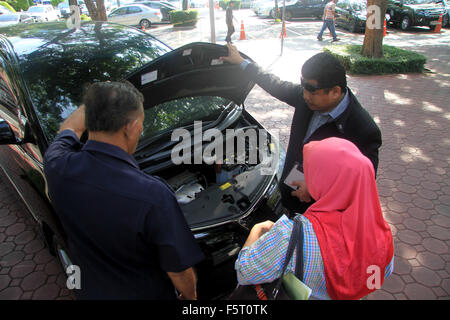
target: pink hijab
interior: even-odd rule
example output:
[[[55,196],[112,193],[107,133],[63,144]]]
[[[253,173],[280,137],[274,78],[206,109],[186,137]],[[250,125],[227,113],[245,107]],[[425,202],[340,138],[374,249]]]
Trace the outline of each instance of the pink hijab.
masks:
[[[311,142],[304,146],[304,168],[305,180],[310,194],[316,201],[304,214],[311,222],[317,237],[323,259],[327,289],[331,299],[359,299],[375,290],[368,287],[367,283],[369,278],[373,275],[372,266],[378,266],[381,278],[379,283],[383,283],[385,269],[393,257],[393,243],[391,231],[382,214],[376,185],[373,165],[369,159],[364,156],[354,144],[347,140],[336,138],[329,138],[324,140]]]

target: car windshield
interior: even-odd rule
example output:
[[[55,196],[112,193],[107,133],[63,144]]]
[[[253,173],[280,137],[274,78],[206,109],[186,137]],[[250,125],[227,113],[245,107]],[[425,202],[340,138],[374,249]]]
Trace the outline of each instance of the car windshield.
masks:
[[[38,12],[40,13],[45,12],[44,8],[42,7],[30,7],[28,10],[28,12]]]
[[[365,11],[367,3],[364,1],[351,1],[350,4],[351,8],[356,11]]]
[[[143,33],[136,29],[114,24],[94,23],[89,22],[82,25],[81,29],[67,29],[66,23],[48,23],[44,26],[49,29],[32,30],[32,25],[27,33],[22,31],[22,38],[12,39],[20,60],[20,67],[28,87],[33,104],[48,141],[52,141],[56,135],[60,123],[72,113],[81,103],[84,86],[95,81],[118,81],[124,79],[158,57],[170,51],[168,47],[149,35]],[[15,36],[16,29],[11,28],[11,37]],[[24,46],[17,52],[20,45]]]
[[[145,115],[143,135],[142,140],[146,140],[155,136],[162,132],[188,125],[192,125],[194,121],[200,120],[203,121],[212,121],[217,119],[220,114],[231,101],[222,97],[204,96],[199,96],[195,97],[187,97],[166,102],[155,106],[145,110]]]
[[[4,15],[0,15],[0,22],[15,21],[19,20],[18,19],[17,15],[8,15],[2,14]]]

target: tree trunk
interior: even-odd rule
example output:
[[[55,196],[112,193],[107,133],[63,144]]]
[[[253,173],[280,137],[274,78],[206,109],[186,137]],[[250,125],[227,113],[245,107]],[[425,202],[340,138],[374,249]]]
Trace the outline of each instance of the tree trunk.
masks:
[[[383,57],[383,51],[382,47],[383,39],[383,30],[388,0],[367,0],[367,19],[366,23],[365,34],[361,55],[368,57],[375,58],[379,58]]]
[[[85,0],[85,3],[90,15],[91,19],[95,21],[107,21],[106,10],[104,3],[104,0],[95,0],[95,4],[93,0]]]

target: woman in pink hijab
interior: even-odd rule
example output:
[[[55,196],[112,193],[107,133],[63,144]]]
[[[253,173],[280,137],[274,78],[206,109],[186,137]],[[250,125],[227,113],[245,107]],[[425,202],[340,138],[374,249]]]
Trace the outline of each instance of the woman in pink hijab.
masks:
[[[304,268],[304,283],[312,289],[312,297],[323,299],[359,299],[382,286],[385,278],[393,271],[393,242],[391,230],[383,217],[378,196],[373,165],[350,141],[334,137],[319,141],[309,142],[304,148],[304,169],[305,181],[311,196],[317,201],[310,206],[301,219],[304,226],[303,264]],[[293,223],[283,215],[275,224],[269,221],[254,225],[235,265],[239,284],[255,284],[273,281],[281,275],[280,266],[284,260]],[[288,271],[295,272],[295,252],[288,266]]]

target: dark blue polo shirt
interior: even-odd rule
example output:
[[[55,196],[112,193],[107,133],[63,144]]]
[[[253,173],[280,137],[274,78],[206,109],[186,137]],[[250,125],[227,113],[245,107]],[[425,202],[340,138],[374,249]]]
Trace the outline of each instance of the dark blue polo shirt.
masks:
[[[50,198],[68,236],[69,251],[72,262],[81,268],[81,290],[74,290],[77,297],[83,299],[176,299],[174,287],[166,272],[181,272],[201,261],[203,256],[189,228],[173,193],[163,182],[142,172],[133,157],[120,148],[113,145],[89,140],[85,145],[81,144],[74,132],[66,130],[58,135],[45,154],[44,169],[48,184]]]

